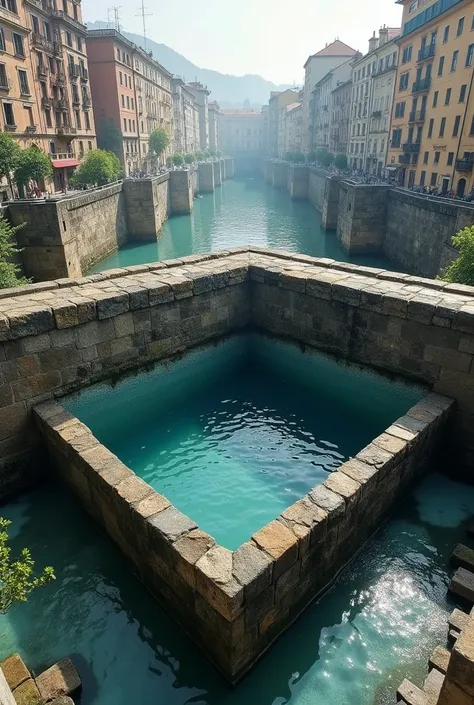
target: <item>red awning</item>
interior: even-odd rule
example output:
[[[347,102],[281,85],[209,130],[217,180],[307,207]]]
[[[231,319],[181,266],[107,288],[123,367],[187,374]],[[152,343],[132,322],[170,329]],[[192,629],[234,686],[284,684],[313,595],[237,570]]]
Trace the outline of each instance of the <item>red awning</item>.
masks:
[[[69,159],[52,160],[52,164],[54,168],[62,168],[73,167],[78,166],[80,162],[76,159],[72,158],[70,159]]]

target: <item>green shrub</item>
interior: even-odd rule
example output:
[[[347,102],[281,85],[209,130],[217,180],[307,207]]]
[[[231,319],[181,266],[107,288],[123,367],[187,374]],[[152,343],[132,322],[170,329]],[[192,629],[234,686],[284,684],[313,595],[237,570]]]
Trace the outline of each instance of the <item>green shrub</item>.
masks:
[[[11,261],[20,251],[16,245],[15,240],[15,234],[22,226],[13,227],[3,216],[0,216],[0,288],[7,288],[27,284],[29,280],[20,276],[20,269],[18,265]]]
[[[122,169],[120,162],[115,153],[99,149],[95,149],[88,152],[75,172],[71,180],[72,185],[93,186],[102,186],[115,181],[119,179]]]
[[[205,159],[204,152],[199,150],[195,152],[195,157],[197,161],[202,161]]]
[[[297,152],[293,152],[293,162],[296,163],[304,163],[306,160],[305,155],[300,151],[295,151]]]
[[[160,127],[152,131],[150,135],[149,140],[150,151],[157,155],[159,157],[166,149],[169,145],[170,141],[170,137],[165,129]]]
[[[17,165],[14,172],[15,180],[20,188],[25,186],[31,179],[39,183],[48,177],[52,175],[53,171],[50,158],[46,153],[35,146],[32,146],[24,150],[21,150],[18,159]]]
[[[334,162],[335,166],[339,169],[346,169],[348,164],[348,160],[346,155],[344,154],[339,154],[335,156]]]
[[[184,160],[183,155],[179,154],[173,154],[171,158],[172,162],[175,166],[180,166],[184,164]]]
[[[311,152],[308,156],[308,162],[316,162],[317,160],[317,153],[315,152]]]
[[[191,153],[186,153],[184,156],[184,160],[186,164],[192,164],[195,162],[196,158],[195,154]]]
[[[449,265],[443,273],[441,278],[448,282],[464,284],[474,286],[474,225],[465,228],[456,234],[452,239],[452,243],[459,251],[459,257]]]

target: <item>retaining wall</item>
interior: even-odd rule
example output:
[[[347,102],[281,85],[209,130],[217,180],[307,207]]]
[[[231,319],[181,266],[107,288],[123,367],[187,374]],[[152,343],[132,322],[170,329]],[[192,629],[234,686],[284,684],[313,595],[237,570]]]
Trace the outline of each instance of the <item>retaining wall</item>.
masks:
[[[384,248],[386,240],[386,229],[388,201],[390,188],[386,186],[376,186],[354,185],[342,180],[339,186],[339,199],[337,229],[338,240],[346,251],[352,254],[357,254],[361,253],[374,254],[381,252]]]
[[[172,209],[170,182],[170,172],[157,177],[149,179],[129,179],[123,182],[127,219],[127,237],[131,240],[156,240],[158,234]]]

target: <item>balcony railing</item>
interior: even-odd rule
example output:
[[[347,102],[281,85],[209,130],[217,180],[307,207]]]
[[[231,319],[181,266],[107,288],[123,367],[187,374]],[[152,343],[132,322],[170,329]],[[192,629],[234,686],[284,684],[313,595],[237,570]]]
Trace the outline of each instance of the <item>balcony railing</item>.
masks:
[[[418,111],[411,111],[409,117],[409,122],[411,123],[424,122],[426,117],[426,110],[422,110]]]
[[[404,154],[399,156],[399,163],[404,164],[410,164],[410,155],[408,154]]]
[[[82,67],[80,73],[81,81],[87,82],[89,77],[88,74],[88,69]]]
[[[62,98],[54,101],[54,103],[55,109],[64,111],[68,109],[68,104],[66,99]]]
[[[47,96],[43,96],[42,99],[42,103],[43,107],[47,108],[51,108],[54,104],[54,99],[51,97]]]
[[[50,158],[53,160],[64,160],[75,159],[76,155],[74,151],[71,151],[67,153],[50,153]]]
[[[63,21],[69,24],[77,30],[83,32],[81,33],[86,33],[87,29],[86,26],[67,14],[66,12],[52,8],[51,13],[55,18]]]
[[[47,66],[43,64],[38,66],[38,75],[39,79],[46,79],[48,75],[49,71]]]
[[[64,136],[73,135],[77,134],[77,129],[74,127],[67,125],[64,125],[56,127],[56,134],[59,136]]]
[[[66,76],[64,72],[61,71],[51,75],[51,82],[53,85],[64,86],[66,82]]]
[[[79,77],[80,73],[80,66],[77,64],[72,65],[71,63],[68,67],[69,75],[72,80],[76,80]]]
[[[418,63],[434,57],[436,53],[436,44],[433,43],[428,45],[421,49],[418,53]]]
[[[456,162],[456,170],[460,171],[471,172],[473,171],[474,163],[474,157],[468,157],[470,158],[465,158],[457,159]]]
[[[92,103],[91,101],[91,97],[89,96],[85,97],[84,96],[82,100],[83,108],[90,108]]]
[[[35,125],[28,125],[26,128],[26,133],[28,133],[32,134],[37,132],[37,126]]]
[[[407,142],[403,144],[403,151],[406,153],[417,154],[420,152],[421,142]]]
[[[17,125],[15,124],[5,124],[5,131],[10,132],[15,132],[17,129]]]
[[[414,82],[412,88],[412,93],[424,92],[429,90],[431,83],[431,77],[425,77],[424,79],[420,79]]]
[[[80,99],[79,95],[73,95],[72,98],[72,104],[75,106],[79,106],[80,104]]]
[[[33,46],[41,49],[52,54],[54,53],[54,42],[48,39],[42,35],[38,33],[32,33],[32,42]]]

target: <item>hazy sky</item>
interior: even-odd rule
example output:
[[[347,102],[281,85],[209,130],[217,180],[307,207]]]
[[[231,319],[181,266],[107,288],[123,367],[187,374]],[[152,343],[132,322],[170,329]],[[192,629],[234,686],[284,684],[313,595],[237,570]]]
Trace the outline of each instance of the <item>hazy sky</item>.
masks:
[[[381,25],[399,26],[402,8],[392,0],[235,0],[169,0],[165,2],[145,0],[147,11],[154,14],[146,18],[148,36],[158,42],[166,44],[199,66],[237,75],[248,73],[258,74],[277,83],[301,82],[303,75],[302,67],[308,55],[316,52],[337,37],[354,48],[366,52],[368,39]],[[122,5],[119,10],[123,30],[142,33],[142,19],[137,16],[141,6],[141,0],[82,0],[84,21],[107,20],[107,8],[113,4]]]

